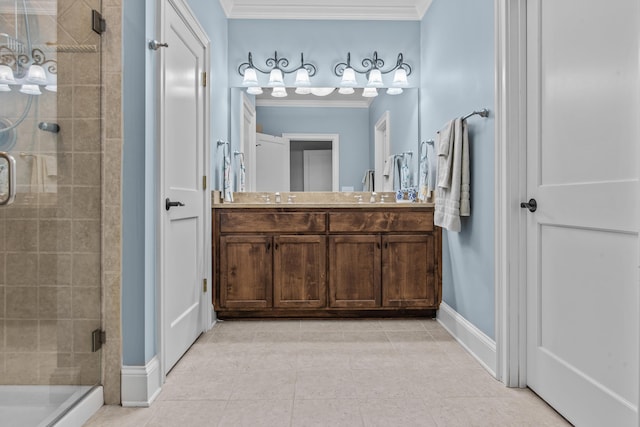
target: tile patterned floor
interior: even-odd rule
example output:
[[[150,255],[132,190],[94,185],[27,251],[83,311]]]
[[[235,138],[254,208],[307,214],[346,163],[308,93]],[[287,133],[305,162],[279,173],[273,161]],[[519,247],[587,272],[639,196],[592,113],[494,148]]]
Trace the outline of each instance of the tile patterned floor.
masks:
[[[218,323],[212,330],[201,336],[169,374],[160,395],[150,408],[125,408],[105,405],[85,426],[151,427],[160,426],[269,426],[350,426],[564,426],[569,424],[530,390],[508,389],[490,376],[436,321],[429,319],[409,320],[317,320],[227,321]]]

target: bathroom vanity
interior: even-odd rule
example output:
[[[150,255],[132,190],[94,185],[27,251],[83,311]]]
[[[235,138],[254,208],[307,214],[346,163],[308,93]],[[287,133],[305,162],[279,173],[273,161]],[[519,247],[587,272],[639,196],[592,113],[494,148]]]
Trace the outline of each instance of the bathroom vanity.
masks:
[[[320,317],[433,316],[441,301],[441,230],[433,225],[433,204],[424,204],[333,202],[322,203],[213,203],[213,248],[214,306],[219,318],[260,317]]]

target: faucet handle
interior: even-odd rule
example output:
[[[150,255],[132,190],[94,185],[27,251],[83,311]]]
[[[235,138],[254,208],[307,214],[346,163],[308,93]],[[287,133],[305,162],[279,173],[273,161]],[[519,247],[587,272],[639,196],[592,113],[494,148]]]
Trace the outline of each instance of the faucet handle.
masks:
[[[260,196],[264,201],[266,203],[270,203],[270,197],[267,193],[266,195],[262,195]]]
[[[363,203],[363,200],[362,195],[357,195],[353,196],[357,199],[357,203]]]
[[[389,197],[388,195],[382,194],[380,196],[380,203],[384,203],[385,198]]]
[[[287,198],[287,203],[291,204],[292,202],[293,204],[293,199],[297,196],[293,195],[288,195]]]

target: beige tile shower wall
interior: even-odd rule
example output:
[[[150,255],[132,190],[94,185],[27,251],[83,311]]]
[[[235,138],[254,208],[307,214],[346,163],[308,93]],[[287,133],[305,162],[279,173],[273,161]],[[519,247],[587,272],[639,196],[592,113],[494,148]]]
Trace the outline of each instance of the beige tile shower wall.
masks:
[[[107,343],[103,349],[103,372],[104,398],[106,404],[119,404],[121,400],[120,380],[122,355],[121,340],[121,206],[122,138],[122,5],[121,0],[103,0],[103,15],[107,22],[107,30],[103,36],[103,65],[102,69],[103,87],[102,107],[103,123],[103,159],[102,208],[103,212],[102,241],[103,324],[107,334]]]
[[[15,150],[19,171],[19,195],[14,205],[0,210],[0,384],[94,384],[101,381],[101,353],[91,353],[91,331],[100,327],[102,322],[102,207],[101,198],[103,182],[101,177],[102,153],[100,115],[100,53],[75,53],[77,45],[100,47],[100,37],[90,30],[91,8],[99,8],[99,0],[67,0],[58,2],[58,17],[44,14],[36,14],[37,23],[31,25],[40,32],[34,37],[35,43],[53,43],[59,46],[58,52],[51,50],[46,55],[58,60],[58,93],[43,92],[35,101],[28,119],[19,128]],[[34,156],[52,156],[56,160],[57,174],[53,191],[45,192],[31,184]],[[59,123],[61,130],[57,135],[37,130],[40,121]],[[17,93],[11,93],[18,105],[26,98]]]

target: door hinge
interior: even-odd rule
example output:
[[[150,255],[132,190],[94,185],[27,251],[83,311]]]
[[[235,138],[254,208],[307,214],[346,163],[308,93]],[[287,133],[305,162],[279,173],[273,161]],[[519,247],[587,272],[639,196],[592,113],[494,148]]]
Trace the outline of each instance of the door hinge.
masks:
[[[207,86],[207,74],[206,72],[202,72],[202,86],[205,87]]]
[[[95,329],[97,330],[92,331],[92,342],[91,346],[92,348],[92,352],[96,352],[101,349],[102,345],[106,343],[106,332],[100,329]]]
[[[100,35],[106,31],[106,20],[102,17],[101,13],[96,10],[92,10],[92,30],[98,34],[100,34]]]
[[[205,279],[207,278],[203,279],[203,293],[206,293],[208,289],[207,283],[207,279]]]
[[[203,176],[203,190],[206,190],[207,188],[207,176]]]

